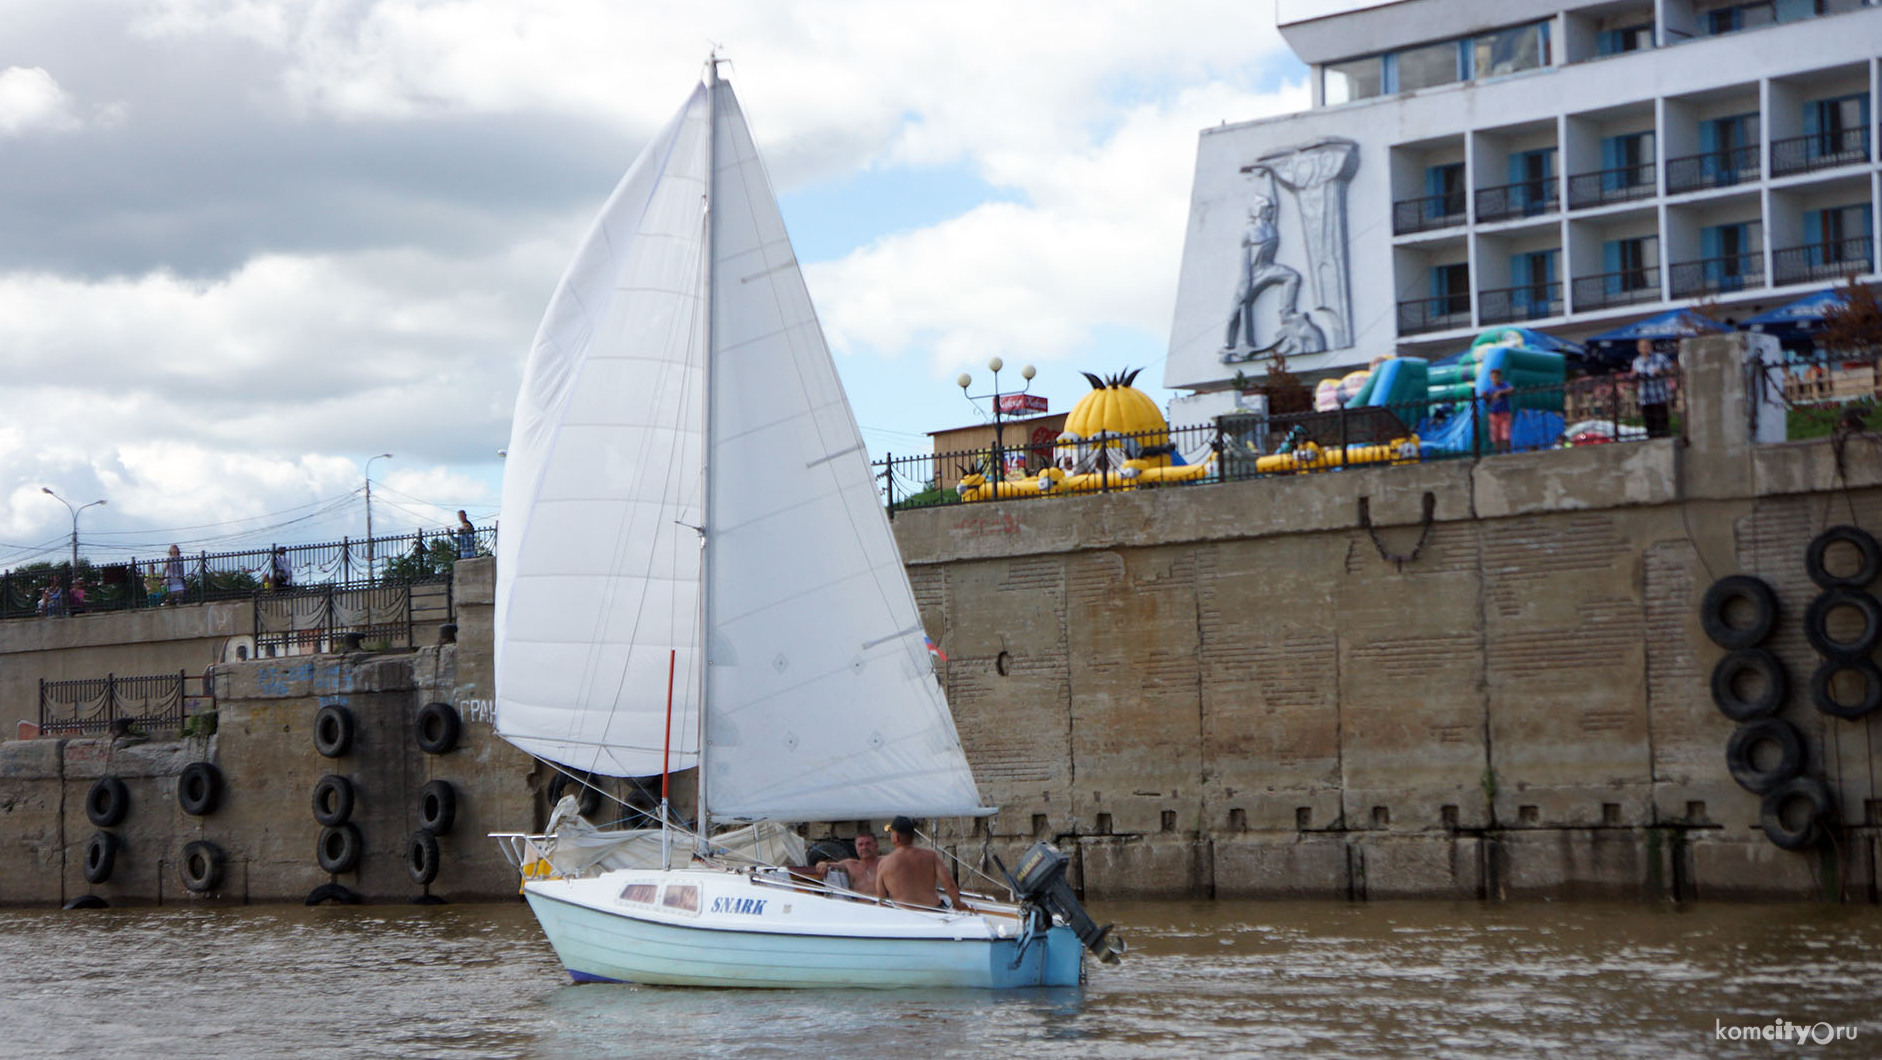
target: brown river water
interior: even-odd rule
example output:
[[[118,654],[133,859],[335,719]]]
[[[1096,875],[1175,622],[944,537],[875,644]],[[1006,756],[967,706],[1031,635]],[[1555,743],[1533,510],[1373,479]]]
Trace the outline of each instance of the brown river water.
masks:
[[[1167,902],[1094,905],[1099,920],[1116,920],[1133,950],[1120,967],[1094,967],[1084,988],[1021,992],[718,991],[570,984],[523,905],[0,911],[0,1057],[286,1057],[891,1057],[1528,1057],[1882,1057],[1882,911],[1872,907],[1719,905]],[[1746,1040],[1770,1027],[1833,1041]]]

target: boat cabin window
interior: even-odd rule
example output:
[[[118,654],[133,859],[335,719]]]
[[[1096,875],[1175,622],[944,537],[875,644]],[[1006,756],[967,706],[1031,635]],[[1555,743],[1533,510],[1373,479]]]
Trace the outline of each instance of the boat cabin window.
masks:
[[[662,904],[668,908],[696,914],[699,910],[699,888],[695,885],[671,885],[666,888]]]
[[[620,895],[620,901],[653,905],[658,891],[658,885],[650,882],[635,882],[626,885]]]

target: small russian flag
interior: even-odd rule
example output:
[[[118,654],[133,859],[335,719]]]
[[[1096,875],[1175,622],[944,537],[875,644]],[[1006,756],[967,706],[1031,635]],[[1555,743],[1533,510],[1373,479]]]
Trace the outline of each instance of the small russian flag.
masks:
[[[924,636],[924,642],[930,654],[944,662],[948,661],[947,655],[943,653],[930,637]]]

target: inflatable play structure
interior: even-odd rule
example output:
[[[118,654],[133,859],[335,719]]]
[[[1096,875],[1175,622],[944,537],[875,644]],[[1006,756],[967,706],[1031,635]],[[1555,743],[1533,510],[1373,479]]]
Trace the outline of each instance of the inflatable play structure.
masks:
[[[1073,408],[1055,445],[1054,463],[1034,476],[993,482],[980,470],[963,475],[956,487],[964,502],[1064,494],[1202,480],[1213,472],[1213,457],[1201,464],[1187,465],[1169,440],[1167,423],[1152,398],[1132,385],[1141,368],[1106,379],[1083,372],[1092,388]]]
[[[1387,358],[1366,374],[1344,405],[1345,409],[1384,408],[1411,426],[1425,451],[1432,456],[1489,451],[1488,428],[1475,397],[1489,389],[1490,371],[1500,370],[1503,380],[1520,391],[1513,397],[1512,448],[1517,450],[1552,447],[1562,434],[1566,357],[1542,347],[1554,341],[1523,328],[1495,328],[1481,334],[1467,351],[1443,361],[1430,362],[1417,358]]]

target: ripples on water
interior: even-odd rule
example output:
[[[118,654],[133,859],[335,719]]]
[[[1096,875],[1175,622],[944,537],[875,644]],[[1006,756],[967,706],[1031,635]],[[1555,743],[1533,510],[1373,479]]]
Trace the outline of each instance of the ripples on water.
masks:
[[[1457,1057],[1882,1056],[1882,1023],[1868,1023],[1882,997],[1882,912],[1869,907],[1382,903],[1144,903],[1098,906],[1135,948],[1122,967],[1096,969],[1084,989],[1014,992],[718,991],[569,984],[524,906],[0,911],[0,998],[7,1000],[0,1055],[27,1057],[692,1057],[866,1057],[987,1056],[1166,1057],[1170,1056]],[[1715,1040],[1715,1024],[1767,1024],[1775,1019],[1859,1026],[1861,1038],[1827,1047]]]

